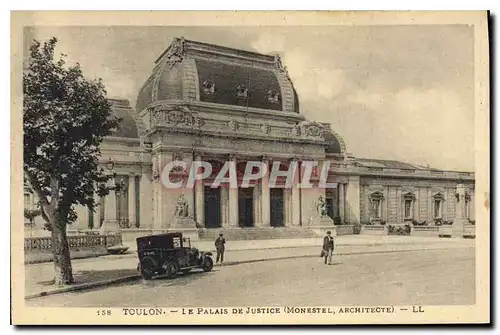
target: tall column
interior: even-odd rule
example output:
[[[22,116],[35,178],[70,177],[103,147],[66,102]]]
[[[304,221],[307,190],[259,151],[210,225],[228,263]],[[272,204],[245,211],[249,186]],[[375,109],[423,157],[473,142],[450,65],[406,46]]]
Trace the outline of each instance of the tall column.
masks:
[[[114,176],[108,180],[108,184],[109,192],[105,198],[105,216],[103,224],[100,229],[101,234],[112,233],[119,232],[120,228],[118,223],[116,214],[117,214],[116,198],[115,187],[116,187],[115,182],[115,178]]]
[[[229,224],[229,192],[228,187],[224,186],[223,185],[220,189],[221,203],[221,226],[226,228]]]
[[[229,226],[236,227],[237,227],[239,222],[238,203],[238,187],[234,188],[229,185],[229,221],[228,219]],[[230,161],[234,163],[233,167],[234,166],[236,166],[236,160],[234,157],[230,157]]]
[[[140,217],[140,227],[148,228],[152,228],[153,216],[153,205],[155,200],[153,196],[152,181],[151,170],[150,172],[149,167],[143,167],[143,170],[141,174],[139,185],[139,199],[140,207],[139,205]]]
[[[196,180],[195,187],[195,202],[196,222],[198,227],[204,227],[205,223],[204,203],[204,185],[203,180]],[[201,162],[203,158],[199,155],[196,156],[196,161]]]
[[[349,181],[347,186],[346,199],[346,208],[348,223],[352,225],[360,223],[360,176],[349,176]]]
[[[345,188],[344,183],[339,183],[338,186],[338,207],[339,215],[341,222],[341,224],[345,224],[346,219],[345,216]]]
[[[300,206],[301,208],[300,199],[300,194],[301,190],[298,186],[298,182],[294,182],[292,186],[291,193],[291,199],[290,203],[291,209],[291,217],[292,215],[291,222],[292,226],[300,226]],[[299,173],[297,169],[297,174]]]
[[[129,227],[134,228],[136,227],[136,183],[135,174],[131,174],[129,175],[128,196],[128,211]]]
[[[270,226],[270,200],[269,177],[269,160],[262,161],[266,164],[267,170],[265,175],[261,179],[261,221],[261,225],[265,227]]]
[[[256,226],[260,226],[262,221],[261,206],[262,202],[261,201],[261,186],[260,184],[256,184],[253,188],[253,197],[254,217],[254,225]]]

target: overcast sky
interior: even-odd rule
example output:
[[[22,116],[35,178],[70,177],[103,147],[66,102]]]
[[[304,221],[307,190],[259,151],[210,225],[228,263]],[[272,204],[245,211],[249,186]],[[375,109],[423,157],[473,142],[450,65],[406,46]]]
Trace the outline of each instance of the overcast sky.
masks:
[[[155,60],[168,46],[174,37],[178,37],[265,53],[280,53],[299,94],[301,114],[314,121],[331,123],[333,129],[344,138],[348,151],[358,157],[367,158],[394,159],[443,169],[474,171],[474,51],[473,28],[465,25],[430,26],[390,26],[227,27],[36,27],[34,38],[44,40],[55,35],[59,40],[58,51],[67,54],[69,63],[80,62],[87,77],[101,77],[106,85],[109,97],[129,99],[134,107],[139,89],[150,74]]]

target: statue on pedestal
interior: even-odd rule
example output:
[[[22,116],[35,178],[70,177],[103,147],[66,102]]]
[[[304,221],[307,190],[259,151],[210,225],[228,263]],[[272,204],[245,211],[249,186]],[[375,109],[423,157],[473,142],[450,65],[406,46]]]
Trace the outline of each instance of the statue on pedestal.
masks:
[[[310,218],[310,225],[317,226],[325,226],[333,225],[333,220],[328,216],[326,203],[325,199],[323,195],[320,195],[317,200],[316,203],[315,207],[316,211],[314,213],[313,217]]]
[[[174,215],[174,227],[181,228],[195,228],[196,224],[189,212],[189,203],[184,195],[180,195],[177,200]]]
[[[324,201],[322,194],[318,199],[317,207],[317,211],[321,218],[322,218],[328,215],[327,214],[325,199]]]
[[[177,218],[188,217],[189,215],[189,205],[184,195],[180,195],[177,201],[176,207],[174,215]]]

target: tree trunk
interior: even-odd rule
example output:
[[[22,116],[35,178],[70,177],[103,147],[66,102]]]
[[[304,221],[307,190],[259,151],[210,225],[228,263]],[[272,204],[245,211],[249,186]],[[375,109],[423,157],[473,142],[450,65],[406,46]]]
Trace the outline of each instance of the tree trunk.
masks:
[[[54,270],[54,279],[56,285],[66,285],[74,283],[71,261],[68,242],[66,234],[66,222],[53,222],[52,227],[52,243]]]

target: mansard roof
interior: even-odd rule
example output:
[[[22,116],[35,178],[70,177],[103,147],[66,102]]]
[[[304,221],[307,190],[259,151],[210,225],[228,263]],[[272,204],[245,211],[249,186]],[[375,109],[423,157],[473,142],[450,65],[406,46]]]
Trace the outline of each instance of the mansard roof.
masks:
[[[141,89],[138,96],[136,108],[138,113],[153,103],[166,100],[191,101],[197,101],[205,103],[240,106],[273,111],[281,111],[295,113],[299,113],[299,104],[297,94],[278,55],[267,55],[210,44],[176,38],[167,49],[156,61],[152,73]]]
[[[111,104],[111,108],[115,116],[121,119],[121,121],[116,131],[112,136],[114,137],[133,138],[139,138],[139,131],[138,124],[135,118],[135,113],[130,104],[129,100],[115,99],[107,99]]]
[[[398,169],[411,170],[429,170],[426,167],[419,165],[393,160],[372,159],[362,158],[355,158],[356,162],[361,166],[365,167],[378,168]]]

